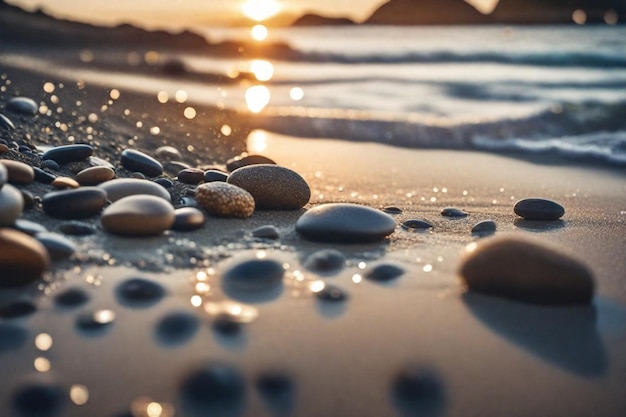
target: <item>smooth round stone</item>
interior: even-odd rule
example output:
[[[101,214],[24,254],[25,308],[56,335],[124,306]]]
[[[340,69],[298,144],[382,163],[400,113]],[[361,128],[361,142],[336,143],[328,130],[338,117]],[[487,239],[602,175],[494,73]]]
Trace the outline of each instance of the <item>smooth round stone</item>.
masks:
[[[108,161],[98,157],[92,156],[88,158],[88,163],[90,167],[101,166],[106,167],[112,170],[115,170],[115,166],[113,165]]]
[[[171,189],[174,185],[173,181],[167,178],[162,177],[154,180],[154,184],[155,183],[166,189]]]
[[[348,299],[348,294],[341,288],[331,284],[325,284],[321,290],[315,292],[315,295],[318,300],[328,302],[340,302],[344,301]]]
[[[402,214],[403,210],[395,206],[387,206],[383,208],[382,211],[388,214],[395,215],[397,215]]]
[[[424,230],[433,228],[432,224],[425,220],[419,219],[412,219],[404,221],[401,225],[401,226],[404,230],[411,231]]]
[[[203,212],[196,208],[190,207],[184,207],[175,210],[175,219],[174,223],[171,228],[172,230],[181,231],[189,231],[196,230],[202,227],[206,223],[206,218]]]
[[[261,155],[241,155],[236,157],[235,157],[228,160],[226,166],[227,170],[230,172],[245,166],[260,164],[270,164],[275,165],[275,162],[269,158]]]
[[[203,178],[204,182],[226,182],[228,179],[228,174],[225,173],[217,170],[207,170],[204,174]]]
[[[364,273],[365,277],[373,281],[384,282],[389,281],[395,279],[399,277],[405,273],[405,269],[398,265],[387,263],[382,263],[372,267]]]
[[[192,339],[198,331],[200,327],[200,322],[196,315],[186,312],[173,312],[165,316],[157,323],[155,331],[157,341],[163,346],[167,348],[174,348],[182,345]]]
[[[128,178],[107,181],[99,185],[98,188],[105,191],[108,199],[112,202],[117,201],[125,197],[136,195],[150,195],[159,197],[167,201],[171,201],[171,197],[168,191],[161,186],[151,181],[147,180]]]
[[[263,164],[246,166],[233,171],[228,178],[228,183],[235,185],[248,191],[254,197],[256,209],[265,210],[289,210],[301,208],[309,202],[310,196],[310,188],[304,179],[297,173],[287,168],[276,165]]]
[[[128,170],[134,172],[139,172],[149,177],[155,177],[160,176],[163,172],[163,166],[155,159],[139,151],[131,149],[127,149],[122,152],[121,161],[122,166]]]
[[[22,300],[13,302],[7,305],[0,306],[0,319],[10,319],[21,318],[29,316],[33,314],[37,311],[37,307],[31,302]]]
[[[240,291],[251,292],[268,290],[279,286],[282,282],[284,274],[284,269],[282,263],[271,259],[259,259],[253,258],[240,261],[230,266],[224,273],[224,280],[232,288]]]
[[[27,97],[13,97],[7,101],[5,108],[9,111],[20,114],[29,115],[33,115],[37,114],[39,107],[36,102],[32,99]]]
[[[497,227],[495,222],[491,220],[485,220],[476,224],[472,227],[471,232],[473,234],[482,235],[486,235],[495,233]]]
[[[155,152],[156,157],[163,161],[182,160],[182,156],[180,152],[175,148],[171,146],[162,146],[157,148]]]
[[[8,287],[25,285],[41,278],[42,274],[48,269],[50,262],[49,256],[44,246],[35,239],[21,232],[9,229],[0,229],[0,287]]]
[[[0,227],[12,226],[22,213],[24,205],[24,201],[21,192],[16,188],[9,184],[5,184],[0,190]]]
[[[194,168],[188,168],[182,170],[178,172],[177,177],[179,181],[185,184],[196,185],[204,180],[204,171]]]
[[[61,235],[49,232],[44,232],[42,233],[38,233],[35,237],[46,249],[51,259],[55,261],[66,259],[70,257],[74,254],[76,248],[73,242]]]
[[[44,160],[46,161],[41,161],[40,166],[43,170],[43,168],[52,170],[56,171],[60,170],[60,167],[58,163],[52,160]]]
[[[326,274],[339,272],[344,268],[346,260],[345,256],[340,251],[333,249],[322,249],[312,254],[304,261],[303,266],[308,270],[317,273]]]
[[[452,207],[447,207],[443,209],[442,208],[441,215],[445,217],[456,218],[462,218],[466,217],[470,214],[460,209]]]
[[[153,306],[163,299],[166,293],[166,292],[163,286],[153,281],[142,278],[131,278],[122,282],[116,287],[115,292],[118,302],[123,305],[134,308],[144,308]]]
[[[226,217],[247,218],[253,214],[255,207],[255,201],[251,194],[241,188],[231,184],[219,182],[213,182],[198,185],[195,198],[202,208],[212,215]]]
[[[514,213],[521,217],[528,220],[558,220],[565,214],[565,208],[555,201],[539,198],[528,198],[517,201],[514,206]]]
[[[14,392],[12,400],[12,408],[18,417],[46,417],[59,416],[67,403],[68,396],[66,391],[63,387],[39,383],[28,385],[19,388]]]
[[[379,241],[394,232],[396,224],[394,219],[389,215],[369,207],[348,203],[332,203],[318,206],[309,210],[300,217],[296,224],[296,231],[308,240],[333,243],[362,243]]]
[[[54,302],[57,307],[66,308],[66,309],[75,308],[82,306],[88,302],[90,298],[89,294],[83,290],[79,288],[70,288],[58,294],[54,298]]]
[[[23,219],[17,219],[12,227],[17,230],[30,236],[34,236],[38,233],[45,233],[49,231],[42,225],[38,223],[31,221]]]
[[[8,181],[8,173],[6,167],[2,164],[0,164],[0,188],[2,188]]]
[[[21,185],[26,185],[30,184],[34,181],[35,177],[35,173],[32,167],[25,163],[17,161],[9,160],[0,160],[0,164],[4,165],[7,171],[8,175],[8,182]]]
[[[95,227],[88,223],[81,222],[77,221],[69,221],[71,222],[64,223],[59,226],[59,231],[66,235],[79,236],[86,236],[95,234],[97,230]]]
[[[221,407],[239,403],[243,400],[245,392],[244,378],[236,368],[231,365],[225,363],[212,361],[189,374],[184,379],[181,386],[181,392],[184,402],[191,408],[200,412],[212,407]]]
[[[279,239],[280,235],[276,227],[272,225],[264,225],[266,226],[261,226],[252,230],[251,234],[254,238],[265,239],[275,240]]]
[[[69,220],[89,218],[98,214],[106,204],[107,200],[106,192],[96,187],[82,187],[77,189],[73,189],[51,192],[43,196],[42,206],[45,213],[52,217]]]
[[[52,160],[61,165],[68,164],[72,162],[79,162],[88,159],[93,153],[93,147],[86,144],[74,144],[70,145],[65,145],[52,148],[43,153],[41,160]]]
[[[176,176],[181,170],[186,169],[193,168],[188,164],[183,162],[177,161],[168,161],[163,164],[164,170],[166,173],[172,176]]]
[[[148,195],[137,195],[123,198],[113,203],[104,210],[101,217],[101,223],[107,232],[124,236],[156,236],[161,234],[172,226],[175,220],[174,209],[170,203],[159,197]]]
[[[0,154],[4,154],[8,152],[9,152],[10,148],[5,144],[4,143],[0,143]]]
[[[104,182],[111,180],[115,177],[115,171],[109,167],[103,166],[93,166],[85,169],[76,174],[75,178],[77,182],[81,185],[86,186],[98,185]]]
[[[497,237],[485,240],[481,243],[471,243],[466,250],[466,255],[461,264],[460,272],[469,290],[528,303],[547,305],[581,305],[590,304],[594,293],[594,280],[591,272],[581,261],[536,241],[514,237]]]
[[[1,113],[0,114],[0,129],[2,129],[7,131],[14,130],[15,126],[13,122],[5,115]]]
[[[58,189],[75,189],[80,187],[80,185],[75,179],[68,177],[56,177],[51,183],[52,186]]]
[[[35,176],[34,178],[37,182],[45,184],[52,184],[55,180],[57,177],[54,175],[42,169],[37,167],[33,167],[33,169]]]

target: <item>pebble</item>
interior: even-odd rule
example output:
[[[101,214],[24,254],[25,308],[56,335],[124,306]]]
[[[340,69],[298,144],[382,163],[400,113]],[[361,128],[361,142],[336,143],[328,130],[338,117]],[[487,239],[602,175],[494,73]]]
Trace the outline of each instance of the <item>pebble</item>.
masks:
[[[319,291],[315,291],[315,295],[318,300],[328,302],[340,302],[344,301],[348,299],[348,294],[344,290],[337,286],[330,284],[325,284],[323,288]]]
[[[61,165],[68,164],[72,162],[79,162],[88,159],[93,153],[93,147],[86,144],[74,144],[70,145],[64,145],[52,148],[43,153],[41,160],[52,160]]]
[[[196,315],[186,312],[174,312],[168,314],[157,323],[155,331],[157,340],[163,347],[170,348],[179,347],[193,338],[200,328],[200,321]]]
[[[220,182],[212,182],[198,185],[195,198],[200,206],[210,214],[223,217],[247,218],[253,214],[255,207],[255,201],[251,194],[244,190],[234,185]]]
[[[115,170],[115,166],[113,165],[108,161],[98,157],[92,156],[88,159],[88,163],[90,167],[101,166],[109,168],[113,170]]]
[[[442,208],[441,215],[445,217],[456,218],[462,218],[466,217],[470,214],[460,209],[452,207],[447,207],[443,209]]]
[[[296,224],[296,231],[306,239],[323,242],[335,243],[362,243],[378,241],[393,233],[396,225],[395,221],[390,215],[369,207],[348,203],[331,203],[317,206],[309,210],[300,217]]]
[[[49,417],[61,415],[68,402],[68,397],[67,393],[62,387],[58,386],[41,383],[34,383],[18,388],[13,395],[11,408],[15,411],[17,416],[24,417]]]
[[[245,393],[245,389],[244,378],[236,368],[226,363],[211,361],[198,369],[190,373],[183,381],[181,387],[181,391],[184,402],[188,404],[196,413],[204,411],[208,408],[219,406],[225,407],[231,404],[238,404],[243,400]]]
[[[181,170],[186,169],[192,168],[190,165],[183,162],[177,161],[168,161],[163,164],[164,170],[166,173],[172,176],[176,176]]]
[[[279,239],[280,235],[276,227],[272,225],[265,225],[254,229],[251,233],[252,237],[262,239],[266,239],[275,240]]]
[[[145,308],[153,306],[163,299],[166,293],[166,292],[163,286],[153,281],[142,278],[129,278],[120,283],[115,289],[116,297],[119,303],[127,307],[138,308]]]
[[[495,233],[497,227],[495,222],[492,220],[484,220],[474,225],[471,230],[471,234],[483,235],[487,235]]]
[[[49,231],[42,225],[38,223],[31,221],[23,219],[17,219],[13,227],[17,230],[30,236],[34,236],[38,233],[45,233]]]
[[[429,222],[425,220],[419,219],[409,219],[411,220],[404,221],[401,225],[401,226],[404,230],[411,231],[424,230],[433,228],[433,225]]]
[[[24,201],[21,192],[16,188],[9,184],[5,184],[0,190],[0,227],[12,226],[22,213],[24,205]]]
[[[58,189],[75,189],[80,187],[80,185],[75,179],[68,177],[56,177],[51,183],[52,186]]]
[[[436,416],[441,415],[446,401],[443,385],[439,377],[431,370],[419,365],[415,365],[411,364],[399,372],[394,379],[392,389],[394,395],[396,400],[403,410],[403,415]]]
[[[313,253],[304,261],[303,266],[310,271],[317,273],[324,274],[338,273],[344,268],[346,260],[345,256],[340,251],[333,249],[323,249]]]
[[[21,286],[41,278],[43,273],[48,269],[50,262],[48,254],[44,246],[35,239],[21,232],[9,229],[0,229],[0,287]]]
[[[405,273],[405,269],[397,265],[389,263],[383,263],[376,265],[364,272],[364,276],[368,279],[379,282],[384,282],[389,281],[395,279],[399,277]]]
[[[121,159],[121,163],[123,167],[132,172],[139,172],[149,177],[159,177],[163,172],[163,166],[155,159],[139,151],[131,149],[127,149],[122,152]]]
[[[154,184],[155,183],[161,186],[166,189],[171,189],[174,185],[173,181],[167,178],[162,177],[154,180]]]
[[[547,305],[579,305],[590,304],[594,293],[594,280],[591,271],[581,262],[570,256],[536,241],[514,237],[494,237],[479,243],[471,243],[466,249],[466,255],[461,264],[460,273],[471,292],[472,291],[528,303]]]
[[[0,164],[4,165],[6,169],[8,176],[8,182],[21,185],[26,185],[30,184],[34,181],[35,177],[35,173],[32,167],[25,163],[17,161],[9,160],[0,160]]]
[[[196,168],[189,168],[181,170],[179,173],[178,171],[177,177],[179,181],[185,184],[196,185],[200,183],[204,180],[204,171]]]
[[[63,236],[56,233],[46,232],[35,234],[35,237],[46,249],[52,261],[56,261],[70,258],[75,252],[76,248],[73,242]]]
[[[147,180],[128,178],[106,181],[97,187],[105,192],[109,201],[114,202],[126,197],[136,195],[150,195],[159,197],[167,201],[171,201],[171,197],[168,191],[161,186],[151,181]]]
[[[48,169],[56,171],[60,170],[60,167],[58,163],[52,160],[44,160],[46,161],[41,161],[40,166],[43,169]]]
[[[4,154],[8,152],[9,152],[10,148],[5,144],[4,143],[0,143],[0,154]]]
[[[22,189],[20,189],[21,194],[24,201],[24,211],[29,210],[35,207],[35,200],[40,201],[42,200],[39,196],[35,197],[30,191]]]
[[[97,230],[94,226],[88,223],[77,221],[71,221],[61,224],[59,227],[59,231],[67,235],[80,236],[86,236],[95,234]]]
[[[162,146],[157,148],[155,152],[156,157],[161,160],[164,161],[180,160],[182,157],[181,153],[175,148],[171,146]]]
[[[76,174],[75,178],[77,182],[84,186],[89,186],[98,185],[104,182],[111,180],[115,178],[115,171],[109,167],[103,166],[93,166],[85,169]]]
[[[7,101],[5,108],[9,111],[20,114],[29,115],[34,115],[38,113],[39,107],[36,102],[32,99],[27,97],[13,97]]]
[[[229,172],[231,172],[237,169],[245,166],[261,164],[268,164],[275,165],[275,162],[269,158],[261,155],[251,155],[243,154],[236,157],[229,159],[226,164],[226,167]]]
[[[13,122],[5,115],[1,113],[0,114],[0,129],[2,129],[7,131],[14,130],[15,126]]]
[[[2,164],[0,164],[0,189],[7,183],[8,179],[8,173],[6,167]]]
[[[171,228],[172,230],[181,231],[189,231],[196,230],[202,227],[206,223],[206,218],[203,212],[196,208],[190,207],[183,207],[175,210],[175,219],[174,223]]]
[[[204,176],[203,178],[204,182],[227,182],[228,178],[228,174],[225,173],[217,170],[208,170],[204,172]]]
[[[403,213],[402,209],[399,208],[395,206],[387,206],[383,208],[382,211],[388,214],[394,215],[398,215]]]
[[[11,303],[0,307],[0,318],[5,319],[12,319],[25,317],[29,316],[33,314],[37,311],[37,307],[30,301],[20,300]]]
[[[259,259],[253,258],[243,260],[235,263],[228,268],[223,275],[225,283],[235,290],[247,292],[263,291],[278,287],[282,282],[284,274],[284,269],[282,263],[271,259]]]
[[[107,200],[106,192],[96,187],[82,187],[77,189],[73,189],[51,192],[44,195],[42,202],[42,207],[45,213],[52,217],[69,220],[89,218],[98,214],[106,204]]]
[[[52,184],[57,177],[54,175],[38,167],[33,167],[34,175],[34,180],[40,183],[47,184]]]
[[[558,220],[565,214],[565,208],[555,201],[539,198],[528,198],[517,201],[514,206],[514,213],[521,217],[528,220]]]
[[[172,226],[175,220],[174,209],[170,203],[159,197],[148,195],[136,195],[123,198],[113,203],[104,210],[101,217],[101,222],[105,230],[111,233],[124,236],[156,236],[161,234]]]
[[[75,308],[80,307],[87,303],[90,299],[90,295],[83,290],[79,288],[70,288],[58,294],[54,298],[54,302],[57,307],[66,308]]]
[[[256,209],[265,210],[291,210],[301,208],[309,202],[311,193],[308,185],[304,179],[297,173],[287,168],[276,165],[263,164],[246,166],[233,171],[228,178],[228,183],[235,185],[248,191],[254,197]]]

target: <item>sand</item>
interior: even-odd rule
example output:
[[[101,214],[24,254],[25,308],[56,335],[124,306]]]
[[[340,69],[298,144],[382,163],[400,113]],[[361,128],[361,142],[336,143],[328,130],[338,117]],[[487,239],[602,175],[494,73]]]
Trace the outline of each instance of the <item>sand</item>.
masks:
[[[121,97],[103,113],[98,109],[108,101],[108,90],[92,85],[76,90],[76,80],[55,78],[40,71],[14,69],[6,61],[1,64],[13,83],[0,97],[2,101],[17,93],[40,100],[44,81],[64,82],[65,88],[57,91],[66,111],[51,117],[53,122],[98,112],[94,137],[97,155],[116,161],[121,148],[134,147],[151,153],[160,144],[171,144],[184,152],[185,161],[196,165],[220,163],[242,151],[261,153],[302,174],[312,189],[312,199],[305,209],[325,202],[353,202],[377,208],[392,205],[403,209],[396,221],[423,217],[436,225],[432,231],[412,234],[399,228],[384,242],[364,245],[336,245],[307,242],[298,236],[293,228],[302,211],[258,212],[247,220],[210,218],[202,230],[145,239],[120,238],[101,233],[89,238],[73,238],[78,248],[75,258],[54,265],[46,283],[31,288],[0,291],[0,300],[33,299],[39,310],[32,317],[9,321],[0,319],[0,326],[16,326],[26,331],[27,341],[16,347],[0,343],[0,366],[4,373],[0,389],[0,415],[21,415],[11,408],[16,389],[33,382],[58,386],[65,392],[87,389],[89,400],[65,397],[62,416],[119,416],[135,407],[134,416],[147,415],[150,401],[161,403],[161,416],[207,415],[184,407],[179,388],[188,372],[213,359],[231,364],[245,379],[244,399],[218,409],[220,416],[296,415],[301,416],[532,416],[617,416],[625,413],[626,325],[626,232],[626,184],[623,171],[538,158],[455,151],[401,149],[378,144],[295,138],[256,130],[247,145],[245,139],[254,127],[246,115],[200,105],[195,120],[186,120],[180,115],[186,105],[171,102],[163,106],[150,96],[121,91]],[[589,265],[595,276],[598,291],[591,308],[553,308],[532,306],[466,293],[457,273],[464,246],[478,239],[470,234],[471,225],[488,218],[497,222],[498,234],[525,234],[559,247]],[[236,300],[256,309],[259,317],[233,336],[225,336],[210,328],[214,318],[205,307],[230,298],[221,288],[221,274],[230,263],[249,256],[274,258],[289,265],[281,290],[265,299]],[[169,293],[157,306],[141,309],[125,306],[113,294],[117,284],[130,277],[143,277],[161,283]],[[393,385],[398,373],[413,363],[435,374],[435,388],[425,403],[415,404],[396,398]],[[558,201],[567,209],[562,221],[547,225],[520,221],[511,210],[516,199],[540,196]],[[198,332],[174,346],[162,342],[155,330],[156,323],[171,311],[184,311],[200,319]],[[40,115],[35,122],[19,117],[20,134],[30,134],[33,144],[60,144],[72,133],[78,142],[86,138],[80,126],[41,132],[51,120]],[[346,254],[346,268],[334,277],[323,277],[302,269],[301,263],[312,251],[332,247]],[[74,327],[78,313],[99,309],[114,310],[116,320],[103,333],[85,334]],[[262,395],[254,384],[267,371],[283,372],[293,388],[279,401]],[[379,284],[362,279],[363,270],[378,262],[394,262],[406,269],[406,274],[389,284]],[[53,297],[69,287],[80,287],[92,297],[86,305],[70,312],[55,307]],[[347,302],[334,304],[317,301],[308,287],[318,281],[342,287],[349,295]],[[268,223],[277,227],[282,237],[276,242],[254,240],[249,231]],[[466,219],[449,220],[438,213],[448,205],[470,212]],[[33,346],[34,336],[45,331],[55,342],[48,352]],[[33,211],[23,215],[54,230],[60,223]],[[40,356],[49,360],[49,371],[36,371],[32,364]],[[227,122],[235,133],[224,139],[215,133]],[[210,289],[196,285],[207,273]],[[148,126],[160,126],[160,135],[150,135]]]

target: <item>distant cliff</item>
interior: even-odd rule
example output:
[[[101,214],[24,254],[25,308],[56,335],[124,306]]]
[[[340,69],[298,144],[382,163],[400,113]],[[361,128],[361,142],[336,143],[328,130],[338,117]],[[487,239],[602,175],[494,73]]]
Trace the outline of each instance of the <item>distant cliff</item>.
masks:
[[[573,13],[578,9],[586,13],[586,23],[603,23],[608,15],[620,16],[622,22],[626,17],[626,0],[501,0],[491,15],[492,20],[497,23],[514,24],[540,24],[563,23],[572,23]]]
[[[421,25],[478,24],[489,23],[490,19],[486,16],[477,11],[474,7],[461,0],[391,0],[378,8],[364,23],[366,24],[389,25]]]
[[[350,19],[346,18],[337,18],[329,17],[313,14],[305,14],[293,22],[291,26],[319,26],[328,25],[332,26],[343,25],[352,25],[356,23]]]

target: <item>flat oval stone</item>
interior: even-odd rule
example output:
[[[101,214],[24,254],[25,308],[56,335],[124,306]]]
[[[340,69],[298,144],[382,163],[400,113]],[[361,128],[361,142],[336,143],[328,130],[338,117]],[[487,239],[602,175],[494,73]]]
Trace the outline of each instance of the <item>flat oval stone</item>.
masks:
[[[497,227],[495,222],[491,220],[485,220],[476,224],[472,227],[471,232],[472,234],[485,235],[491,234],[495,233]]]
[[[261,226],[252,230],[251,235],[256,238],[263,239],[269,239],[274,240],[279,239],[280,235],[276,227],[272,225],[264,225],[266,226]]]
[[[230,174],[227,182],[244,189],[252,195],[255,201],[255,205],[256,209],[265,210],[289,210],[301,208],[309,202],[311,193],[308,185],[304,179],[296,172],[287,168],[276,165],[264,164],[260,165],[256,164],[237,169]]]
[[[49,231],[44,226],[38,223],[31,221],[23,219],[17,219],[12,227],[17,230],[30,236],[34,236],[38,233],[44,233]]]
[[[155,331],[156,338],[160,345],[167,348],[173,348],[178,347],[191,340],[200,328],[200,321],[196,315],[188,312],[179,311],[168,314],[159,321],[156,326]]]
[[[0,229],[0,287],[8,287],[25,285],[41,278],[43,273],[48,269],[50,262],[49,256],[44,246],[35,239],[21,232],[9,229]]]
[[[186,184],[196,185],[203,181],[204,177],[204,171],[196,168],[188,168],[180,171],[177,175],[178,180],[183,183]]]
[[[460,273],[467,285],[469,290],[528,303],[547,305],[583,305],[590,304],[594,293],[594,280],[591,272],[584,264],[568,255],[538,242],[514,237],[498,237],[488,239],[479,244],[471,243],[466,250],[466,255],[461,264]]]
[[[61,386],[39,383],[19,387],[15,392],[11,401],[11,408],[21,417],[32,417],[36,416],[41,417],[49,417],[61,415],[67,404],[67,393]]]
[[[61,235],[56,233],[46,232],[35,234],[35,238],[47,249],[50,258],[54,261],[62,260],[71,257],[74,253],[76,248],[73,242]]]
[[[433,228],[433,225],[429,222],[425,220],[419,219],[411,219],[404,221],[401,225],[401,226],[404,230],[411,231],[424,230]]]
[[[306,239],[323,242],[352,243],[362,243],[379,241],[394,232],[396,224],[394,219],[387,214],[369,207],[348,203],[332,203],[318,206],[309,210],[300,217],[296,224],[296,231]]]
[[[32,169],[33,169],[35,176],[35,181],[45,184],[52,184],[57,177],[54,175],[42,169],[37,167],[33,167]]]
[[[398,265],[393,264],[389,263],[382,263],[377,265],[376,265],[366,271],[363,275],[368,279],[381,282],[389,281],[399,277],[405,273],[405,269]]]
[[[32,302],[24,300],[20,300],[18,301],[12,302],[9,304],[0,306],[0,319],[12,319],[25,317],[29,316],[33,314],[37,311],[37,307]]]
[[[253,214],[255,207],[255,201],[251,194],[241,188],[231,184],[220,182],[212,182],[198,185],[195,198],[202,208],[212,215],[226,217],[247,218]]]
[[[388,214],[395,215],[402,214],[403,210],[395,206],[387,206],[383,208],[382,211]]]
[[[8,180],[8,173],[6,167],[2,164],[0,164],[0,188],[2,188],[4,184],[6,184]]]
[[[183,207],[175,210],[175,219],[174,223],[171,228],[172,230],[181,231],[190,231],[198,229],[202,227],[206,223],[206,218],[203,212],[196,208],[190,207]]]
[[[162,146],[157,148],[155,152],[156,157],[162,160],[166,161],[177,160],[181,160],[182,156],[180,152],[175,148],[171,146]]]
[[[8,177],[8,182],[21,185],[26,185],[30,184],[34,181],[35,177],[35,173],[32,167],[25,163],[19,161],[7,160],[0,160],[0,164],[4,165],[7,171]]]
[[[77,181],[72,178],[68,177],[56,177],[51,183],[52,186],[58,189],[75,189],[80,187],[80,185]]]
[[[462,218],[466,217],[470,214],[466,212],[457,208],[451,207],[447,207],[443,209],[442,208],[441,215],[445,217],[458,218]]]
[[[234,404],[239,404],[245,396],[245,380],[239,371],[233,366],[225,363],[217,362],[210,362],[193,371],[183,379],[180,390],[185,403],[191,408],[191,415],[205,415],[207,408],[215,407],[218,409],[230,409],[229,405]]]
[[[325,284],[323,288],[319,291],[315,291],[315,295],[318,300],[328,302],[341,302],[346,300],[349,298],[347,292],[337,286],[330,284]]]
[[[174,185],[173,181],[167,178],[163,177],[153,180],[155,181],[153,182],[161,186],[166,189],[171,189]]]
[[[228,174],[225,173],[217,170],[208,170],[204,172],[204,176],[203,178],[204,182],[226,182],[228,179]]]
[[[46,161],[41,161],[40,166],[42,169],[44,168],[57,171],[61,169],[60,168],[59,164],[52,160],[44,160]]]
[[[245,166],[260,164],[270,164],[275,165],[275,162],[269,158],[261,155],[251,155],[243,154],[227,160],[226,169],[230,172]]]
[[[13,97],[7,101],[5,108],[9,111],[20,114],[29,115],[33,115],[37,114],[39,107],[36,102],[32,99],[27,97]]]
[[[139,151],[131,149],[127,149],[122,152],[121,161],[122,166],[128,170],[142,173],[149,177],[155,177],[160,176],[163,172],[163,166],[155,159]]]
[[[115,177],[115,171],[109,167],[103,166],[93,166],[85,169],[76,174],[75,178],[77,182],[84,186],[98,185],[104,182],[111,180]]]
[[[163,164],[164,170],[166,173],[172,176],[176,176],[181,170],[186,169],[192,168],[189,164],[179,161],[168,161]]]
[[[526,198],[516,202],[514,206],[514,212],[519,216],[529,220],[558,220],[564,215],[565,209],[558,203],[551,200],[539,198]]]
[[[24,201],[21,192],[16,188],[6,183],[0,190],[0,227],[12,226],[22,213],[24,205]]]
[[[115,234],[126,236],[154,236],[159,235],[170,228],[174,222],[175,218],[174,209],[170,203],[159,197],[147,195],[138,195],[123,198],[117,201],[106,208],[102,214],[101,222],[106,231]]]
[[[313,253],[304,261],[303,266],[310,271],[317,273],[324,274],[337,273],[344,268],[346,260],[345,256],[340,251],[333,249],[323,249]]]
[[[76,308],[81,306],[87,303],[90,299],[90,295],[82,289],[78,288],[69,288],[58,294],[54,298],[54,302],[57,307],[68,309],[72,308]]]
[[[237,262],[232,265],[225,271],[223,276],[226,283],[233,288],[240,291],[248,292],[261,291],[273,288],[281,284],[284,276],[284,269],[282,263],[271,259],[260,259],[252,258]]]
[[[42,207],[45,213],[55,218],[71,220],[76,219],[83,219],[98,215],[107,202],[107,196],[104,191],[96,187],[82,187],[77,189],[73,189],[51,192],[43,196]]]
[[[1,113],[0,114],[0,129],[6,130],[7,131],[14,130],[15,126],[13,122],[5,115]]]
[[[88,159],[93,153],[93,147],[86,144],[74,144],[70,145],[65,145],[52,148],[43,153],[41,160],[52,160],[61,165],[68,164],[72,162],[79,162]]]
[[[122,198],[134,195],[151,195],[159,197],[167,201],[171,201],[171,197],[168,191],[161,186],[151,181],[131,178],[108,180],[97,187],[104,191],[111,202],[117,201]]]
[[[59,227],[59,231],[67,235],[80,236],[85,236],[92,235],[96,233],[96,228],[93,226],[91,224],[77,221],[72,221],[61,224]]]
[[[162,300],[165,296],[166,292],[163,286],[153,281],[142,278],[129,278],[118,285],[115,289],[116,297],[119,303],[125,306],[133,308],[145,308],[153,306]]]

